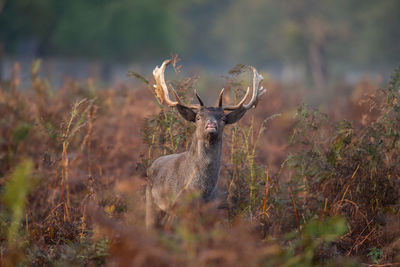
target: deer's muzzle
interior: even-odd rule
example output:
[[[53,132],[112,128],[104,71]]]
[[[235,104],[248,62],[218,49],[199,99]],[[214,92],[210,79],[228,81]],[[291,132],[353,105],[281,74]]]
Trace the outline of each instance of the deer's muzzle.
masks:
[[[217,123],[213,121],[208,121],[206,125],[206,131],[209,132],[216,132],[217,130]]]

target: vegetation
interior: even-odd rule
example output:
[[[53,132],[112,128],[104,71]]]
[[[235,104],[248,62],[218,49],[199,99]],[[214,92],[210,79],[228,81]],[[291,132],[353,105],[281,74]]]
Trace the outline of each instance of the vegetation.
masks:
[[[258,108],[246,115],[243,122],[226,130],[220,185],[221,191],[226,191],[219,209],[199,203],[194,195],[181,195],[184,200],[172,209],[173,219],[152,232],[144,231],[144,191],[146,169],[157,156],[184,150],[189,145],[193,126],[180,119],[176,111],[158,103],[148,83],[137,89],[117,84],[110,89],[97,88],[92,81],[82,82],[67,80],[61,88],[52,91],[47,81],[37,75],[40,64],[39,60],[32,65],[31,88],[20,88],[20,78],[15,71],[10,79],[1,83],[0,99],[0,136],[0,261],[2,266],[116,265],[155,266],[161,265],[242,266],[256,265],[275,266],[355,266],[362,263],[371,264],[400,263],[400,245],[400,197],[399,166],[400,110],[399,106],[400,72],[395,71],[388,87],[374,91],[377,85],[365,78],[346,99],[345,108],[338,109],[333,104],[325,109],[330,110],[330,116],[303,104],[294,112],[298,99],[275,82],[267,80],[264,85],[269,90]],[[234,99],[243,95],[243,66],[236,66],[226,77],[225,88]],[[194,78],[172,81],[181,96],[190,101]],[[357,97],[357,88],[371,92],[370,96]],[[332,121],[331,116],[348,118]]]

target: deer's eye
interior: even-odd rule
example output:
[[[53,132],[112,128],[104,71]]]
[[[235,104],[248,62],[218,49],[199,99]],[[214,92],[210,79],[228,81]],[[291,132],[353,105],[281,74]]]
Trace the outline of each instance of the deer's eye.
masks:
[[[196,118],[196,120],[200,120],[201,119],[200,115],[197,115]]]

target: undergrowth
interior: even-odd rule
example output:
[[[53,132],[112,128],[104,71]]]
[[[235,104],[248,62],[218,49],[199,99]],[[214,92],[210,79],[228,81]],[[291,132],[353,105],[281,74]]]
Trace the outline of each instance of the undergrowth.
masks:
[[[369,119],[369,123],[363,126],[355,126],[350,121],[344,120],[336,122],[332,122],[327,115],[303,105],[298,109],[295,128],[291,140],[295,150],[287,159],[287,165],[292,171],[291,186],[296,189],[296,195],[298,203],[298,210],[303,224],[315,218],[341,215],[345,217],[349,227],[349,232],[337,243],[347,256],[356,255],[366,255],[371,248],[386,249],[386,253],[380,260],[398,260],[398,244],[393,252],[392,241],[398,242],[398,236],[387,239],[386,229],[388,222],[399,216],[400,208],[399,200],[400,196],[399,166],[400,110],[399,96],[400,90],[400,72],[396,70],[387,89],[377,90],[376,94],[370,98],[370,112],[376,111],[375,115]]]
[[[361,263],[378,264],[400,262],[399,165],[400,73],[395,71],[388,88],[379,90],[370,98],[361,123],[358,119],[334,121],[327,115],[303,105],[298,108],[294,120],[288,118],[296,101],[288,96],[271,89],[253,112],[249,111],[241,122],[225,130],[222,165],[219,184],[223,209],[216,211],[213,206],[200,203],[194,195],[184,195],[185,201],[175,209],[175,217],[170,223],[152,232],[144,230],[144,190],[146,170],[153,160],[162,155],[186,151],[195,127],[181,119],[176,111],[157,102],[147,81],[142,87],[133,89],[123,84],[116,84],[110,89],[96,87],[91,79],[86,82],[67,80],[61,88],[55,90],[48,81],[38,75],[40,61],[33,63],[29,88],[22,88],[17,63],[10,78],[0,84],[0,113],[5,115],[0,118],[0,259],[1,266],[61,266],[65,265],[162,266],[260,266],[349,266]],[[226,77],[225,87],[232,99],[223,100],[234,102],[242,96],[248,79],[242,75],[245,66],[237,65]],[[171,82],[185,102],[192,102],[195,77]],[[280,87],[268,80],[264,84],[267,89]],[[286,144],[278,146],[268,143],[269,139]],[[270,115],[279,112],[282,116]]]

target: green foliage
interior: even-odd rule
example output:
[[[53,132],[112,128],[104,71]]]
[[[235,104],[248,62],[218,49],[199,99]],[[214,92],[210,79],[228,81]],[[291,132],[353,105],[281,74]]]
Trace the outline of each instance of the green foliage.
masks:
[[[264,196],[263,187],[258,186],[265,181],[265,167],[256,160],[256,154],[260,139],[264,132],[266,123],[268,119],[264,120],[260,125],[256,126],[253,119],[249,126],[241,125],[234,125],[231,129],[231,144],[231,153],[230,157],[231,159],[232,177],[231,177],[228,189],[228,198],[231,202],[232,208],[232,215],[240,214],[245,210],[250,216],[258,208]]]
[[[331,246],[331,243],[337,240],[348,231],[346,219],[340,217],[332,217],[322,220],[312,220],[305,224],[301,232],[297,233],[298,232],[287,234],[287,239],[291,241],[291,246],[286,252],[287,261],[284,266],[314,266],[317,260],[315,257],[318,248],[325,246]]]
[[[29,132],[32,127],[33,126],[27,123],[23,123],[19,125],[17,129],[15,129],[13,136],[13,142],[14,142],[16,146],[22,141],[26,138]]]
[[[341,217],[331,217],[327,219],[319,221],[317,220],[310,221],[304,228],[304,235],[312,239],[319,238],[321,242],[332,242],[334,241],[347,232],[347,224],[345,219]]]
[[[97,266],[104,266],[106,260],[109,255],[109,240],[106,238],[101,238],[98,240],[91,240],[90,238],[86,238],[81,242],[77,243],[71,241],[64,245],[62,250],[58,253],[44,253],[37,248],[39,247],[33,246],[27,249],[27,258],[26,263],[32,263],[49,265],[54,266],[70,266],[74,265],[79,266],[84,266],[90,264]]]
[[[9,244],[13,244],[18,236],[18,233],[21,221],[24,216],[26,198],[32,184],[30,179],[33,166],[33,162],[30,160],[25,160],[16,166],[9,180],[5,186],[2,198],[7,208],[10,215],[10,221],[7,240],[11,243]]]
[[[79,244],[71,244],[70,246],[75,255],[70,255],[73,257],[65,257],[58,263],[72,263],[70,259],[75,259],[78,263],[84,265],[90,262],[94,262],[98,266],[102,266],[105,262],[105,261],[109,254],[109,240],[106,238],[102,238],[96,241],[86,240]]]
[[[296,188],[296,199],[300,203],[297,208],[299,213],[305,222],[315,217],[342,214],[347,220],[354,236],[361,235],[363,227],[379,227],[380,223],[376,218],[377,214],[384,216],[395,213],[394,209],[388,209],[389,206],[394,207],[399,204],[400,184],[392,178],[399,176],[400,156],[399,152],[400,130],[400,111],[399,100],[400,94],[399,71],[395,70],[390,85],[387,90],[381,90],[372,101],[371,106],[377,115],[372,115],[368,124],[359,126],[355,126],[349,121],[332,122],[328,116],[305,106],[299,108],[296,115],[296,123],[292,137],[292,146],[294,150],[287,159],[287,166],[292,170],[293,176],[290,183]],[[314,207],[310,213],[310,204]],[[368,247],[367,241],[363,246]]]
[[[305,178],[308,186],[319,185],[331,179],[339,180],[343,177],[351,177],[359,165],[360,169],[356,174],[354,181],[357,185],[372,193],[372,199],[376,203],[370,203],[367,199],[363,199],[373,208],[387,201],[394,203],[396,200],[389,177],[396,171],[397,159],[397,148],[400,135],[399,120],[398,88],[392,87],[398,82],[394,79],[389,89],[381,92],[380,98],[375,100],[380,107],[381,114],[371,124],[361,128],[355,128],[349,121],[342,121],[335,123],[330,122],[328,117],[315,110],[310,110],[304,106],[300,107],[297,113],[297,123],[292,137],[293,143],[302,147],[298,152],[289,157],[288,164],[296,169],[296,176],[297,182],[301,182]],[[371,174],[370,178],[373,185],[372,189],[369,184],[364,184],[363,179],[357,175],[362,174]],[[346,180],[341,185],[337,184],[336,190],[341,190],[340,186],[346,185],[353,181]],[[381,173],[377,175],[376,170],[377,166],[381,166]],[[353,196],[357,200],[358,189]],[[340,193],[335,190],[330,193]],[[386,160],[390,154],[390,161]]]
[[[369,253],[366,255],[370,257],[373,263],[378,264],[383,252],[381,249],[374,247],[369,249]]]

